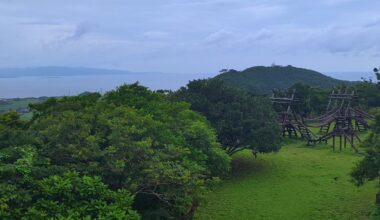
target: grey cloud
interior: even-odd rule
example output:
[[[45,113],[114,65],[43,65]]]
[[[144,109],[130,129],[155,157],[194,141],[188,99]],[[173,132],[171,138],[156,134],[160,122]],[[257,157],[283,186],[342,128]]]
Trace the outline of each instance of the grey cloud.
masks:
[[[81,39],[84,36],[92,31],[98,27],[98,25],[94,23],[88,22],[80,22],[76,27],[72,35],[65,38],[64,41],[69,41]]]
[[[254,35],[254,40],[258,40],[259,41],[271,39],[273,37],[273,33],[270,31],[266,29],[264,29],[260,31]]]
[[[370,21],[363,26],[369,28],[376,27],[380,27],[380,17],[376,17],[378,18],[375,18]]]
[[[197,8],[201,7],[201,8],[206,6],[208,7],[213,6],[221,7],[219,6],[232,5],[239,4],[239,1],[229,0],[205,0],[189,1],[185,0],[187,1],[174,1],[170,3],[165,5],[165,7],[174,8]]]
[[[246,7],[239,9],[240,12],[249,14],[250,15],[255,17],[256,18],[261,18],[263,19],[276,16],[282,14],[286,11],[286,7],[282,5],[259,4],[253,4],[255,5],[250,5]]]
[[[341,28],[333,29],[325,33],[325,40],[321,42],[321,48],[325,48],[327,50],[332,53],[341,53],[345,55],[360,56],[367,54],[371,54],[375,51],[379,52],[380,46],[380,42],[377,36],[380,36],[380,31],[378,28],[358,27],[352,28]]]
[[[232,32],[224,30],[220,30],[215,32],[209,35],[204,39],[204,43],[209,44],[216,44],[227,41],[235,37],[235,34]]]
[[[333,6],[337,5],[344,4],[356,1],[359,1],[357,0],[322,0],[321,3],[327,5],[335,5]]]
[[[167,32],[154,30],[155,31],[148,31],[143,33],[143,36],[150,39],[162,39],[168,36],[168,33]]]
[[[25,25],[38,26],[53,26],[62,25],[62,22],[54,21],[27,21],[25,22],[20,22],[21,25]]]
[[[242,68],[254,65],[269,64],[275,60],[279,63],[334,69],[347,62],[357,68],[371,66],[374,61],[373,55],[379,54],[380,43],[375,37],[380,35],[378,11],[380,0],[322,0],[317,2],[297,0],[174,0],[132,0],[128,1],[116,0],[105,1],[99,0],[76,0],[58,1],[36,0],[34,1],[14,1],[0,2],[0,27],[2,31],[0,38],[0,56],[7,59],[0,59],[0,66],[21,66],[68,65],[131,69],[139,71],[187,72],[204,71],[210,72],[228,66],[232,68]]]

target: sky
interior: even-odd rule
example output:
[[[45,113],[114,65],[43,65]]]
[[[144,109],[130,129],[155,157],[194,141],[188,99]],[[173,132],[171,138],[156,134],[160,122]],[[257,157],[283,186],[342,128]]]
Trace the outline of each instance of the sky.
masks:
[[[0,0],[0,67],[72,66],[120,69],[135,71],[152,71],[174,73],[187,73],[216,72],[224,68],[243,69],[258,65],[292,65],[326,72],[339,71],[369,71],[380,64],[380,0],[203,0],[36,0]]]

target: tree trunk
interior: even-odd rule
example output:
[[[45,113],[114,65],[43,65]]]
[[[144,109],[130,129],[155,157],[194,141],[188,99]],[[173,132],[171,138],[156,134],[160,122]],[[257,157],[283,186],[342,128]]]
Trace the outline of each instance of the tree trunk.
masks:
[[[199,205],[197,200],[193,200],[192,205],[188,212],[182,219],[183,220],[189,220],[193,219],[193,217],[198,206]]]

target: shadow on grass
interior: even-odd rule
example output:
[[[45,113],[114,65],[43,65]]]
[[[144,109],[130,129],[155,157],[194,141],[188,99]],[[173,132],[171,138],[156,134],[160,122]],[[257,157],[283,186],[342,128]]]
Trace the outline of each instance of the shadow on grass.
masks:
[[[256,175],[269,172],[271,168],[271,166],[267,161],[260,158],[260,154],[256,159],[251,153],[247,151],[245,152],[239,153],[238,155],[234,156],[234,157],[231,162],[231,172],[230,179],[241,179],[252,175]]]

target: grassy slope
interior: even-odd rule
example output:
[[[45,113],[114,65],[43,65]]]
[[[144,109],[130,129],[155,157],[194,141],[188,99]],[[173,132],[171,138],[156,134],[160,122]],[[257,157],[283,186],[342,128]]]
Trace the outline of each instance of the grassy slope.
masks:
[[[207,201],[201,205],[197,211],[195,219],[235,219],[280,219],[284,220],[307,219],[368,219],[370,208],[374,202],[374,196],[376,191],[375,183],[369,183],[359,188],[353,185],[350,181],[349,173],[356,162],[361,158],[352,152],[349,147],[344,152],[334,152],[325,146],[310,148],[305,147],[304,143],[294,141],[285,145],[280,152],[266,155],[261,155],[255,160],[249,152],[243,152],[235,156],[233,163],[233,174],[229,180],[225,181],[207,196]]]

